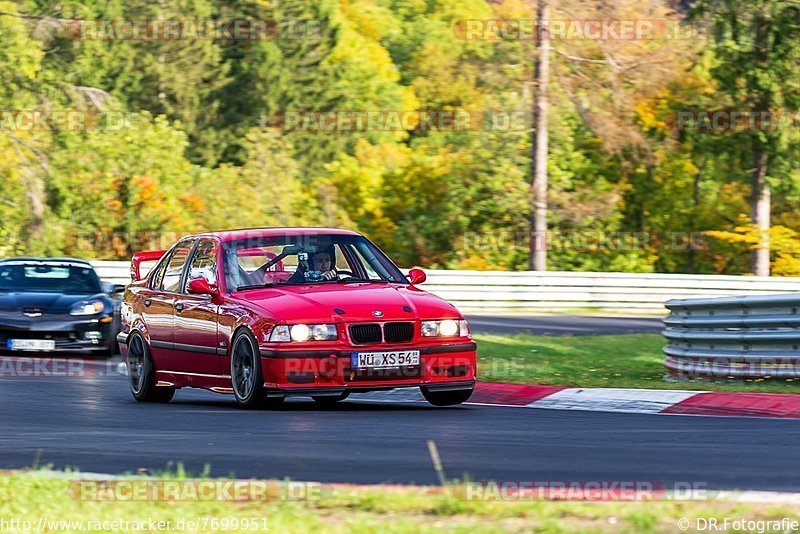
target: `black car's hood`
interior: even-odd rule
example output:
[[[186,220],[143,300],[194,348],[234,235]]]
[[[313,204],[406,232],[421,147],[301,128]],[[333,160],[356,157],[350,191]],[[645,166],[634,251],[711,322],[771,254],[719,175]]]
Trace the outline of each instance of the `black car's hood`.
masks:
[[[70,294],[35,292],[0,292],[0,312],[5,314],[17,312],[21,313],[28,310],[35,311],[45,314],[66,314],[75,303],[94,298],[105,300],[109,298],[104,294]]]

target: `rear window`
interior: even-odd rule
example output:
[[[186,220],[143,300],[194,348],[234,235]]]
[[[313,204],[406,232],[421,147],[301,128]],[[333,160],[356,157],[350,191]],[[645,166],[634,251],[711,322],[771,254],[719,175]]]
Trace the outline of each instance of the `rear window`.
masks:
[[[35,292],[47,292],[69,294],[92,294],[102,292],[100,281],[93,268],[64,264],[41,264],[12,262],[0,264],[0,291]]]

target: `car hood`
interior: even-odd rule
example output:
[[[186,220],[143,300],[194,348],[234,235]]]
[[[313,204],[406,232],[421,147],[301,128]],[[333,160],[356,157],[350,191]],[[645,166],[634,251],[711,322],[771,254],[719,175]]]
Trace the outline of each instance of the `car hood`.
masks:
[[[67,314],[74,303],[91,298],[103,298],[104,294],[90,295],[83,294],[77,295],[56,293],[34,292],[15,292],[0,292],[0,313],[6,314],[13,313],[21,313],[26,310],[37,311],[41,313],[52,314]]]
[[[439,297],[411,286],[392,284],[349,283],[337,284],[298,285],[243,291],[235,294],[236,298],[261,308],[266,313],[288,323],[314,323],[326,321],[376,321],[422,319],[460,318],[460,314],[454,306]]]

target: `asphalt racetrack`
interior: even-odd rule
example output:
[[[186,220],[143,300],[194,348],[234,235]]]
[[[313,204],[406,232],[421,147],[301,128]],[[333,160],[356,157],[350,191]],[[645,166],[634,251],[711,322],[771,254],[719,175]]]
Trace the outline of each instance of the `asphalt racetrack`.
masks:
[[[164,470],[181,462],[194,475],[210,464],[212,475],[322,481],[326,482],[435,484],[437,480],[425,442],[431,438],[437,443],[448,478],[470,477],[474,480],[535,481],[641,481],[690,484],[694,487],[725,489],[800,490],[800,474],[792,467],[800,437],[800,425],[795,421],[783,420],[603,413],[469,405],[438,409],[423,403],[372,403],[349,400],[327,411],[304,399],[291,400],[279,411],[240,411],[231,398],[204,391],[180,390],[170,405],[137,404],[128,392],[127,378],[115,372],[115,362],[100,363],[94,377],[0,378],[0,469],[50,465],[55,468],[71,467],[90,472],[117,473]]]
[[[538,335],[591,335],[641,333],[660,333],[664,328],[661,317],[616,317],[565,315],[511,315],[505,316],[470,314],[466,314],[471,330],[476,333],[499,334],[505,335],[519,333]]]

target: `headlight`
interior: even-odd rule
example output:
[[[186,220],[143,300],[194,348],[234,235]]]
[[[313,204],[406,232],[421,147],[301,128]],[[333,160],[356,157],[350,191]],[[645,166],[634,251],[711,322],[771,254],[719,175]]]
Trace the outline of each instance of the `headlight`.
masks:
[[[298,342],[306,341],[310,338],[311,332],[310,328],[304,324],[293,325],[290,329],[291,339]]]
[[[318,325],[313,325],[311,328],[311,335],[314,340],[333,340],[338,338],[335,324],[320,324]]]
[[[73,305],[70,311],[70,315],[94,315],[103,312],[106,308],[105,304],[99,300],[93,300],[95,301],[83,302],[79,302]]]
[[[276,326],[273,330],[269,338],[269,342],[286,342],[293,341],[295,342],[312,341],[334,340],[338,338],[337,330],[335,324],[318,324],[314,325],[296,324],[291,326],[285,325]]]
[[[469,337],[469,329],[466,320],[458,320],[446,319],[435,321],[422,321],[421,326],[422,337]]]
[[[449,337],[454,335],[458,333],[459,328],[457,322],[453,320],[444,320],[439,323],[439,331],[440,335]]]

